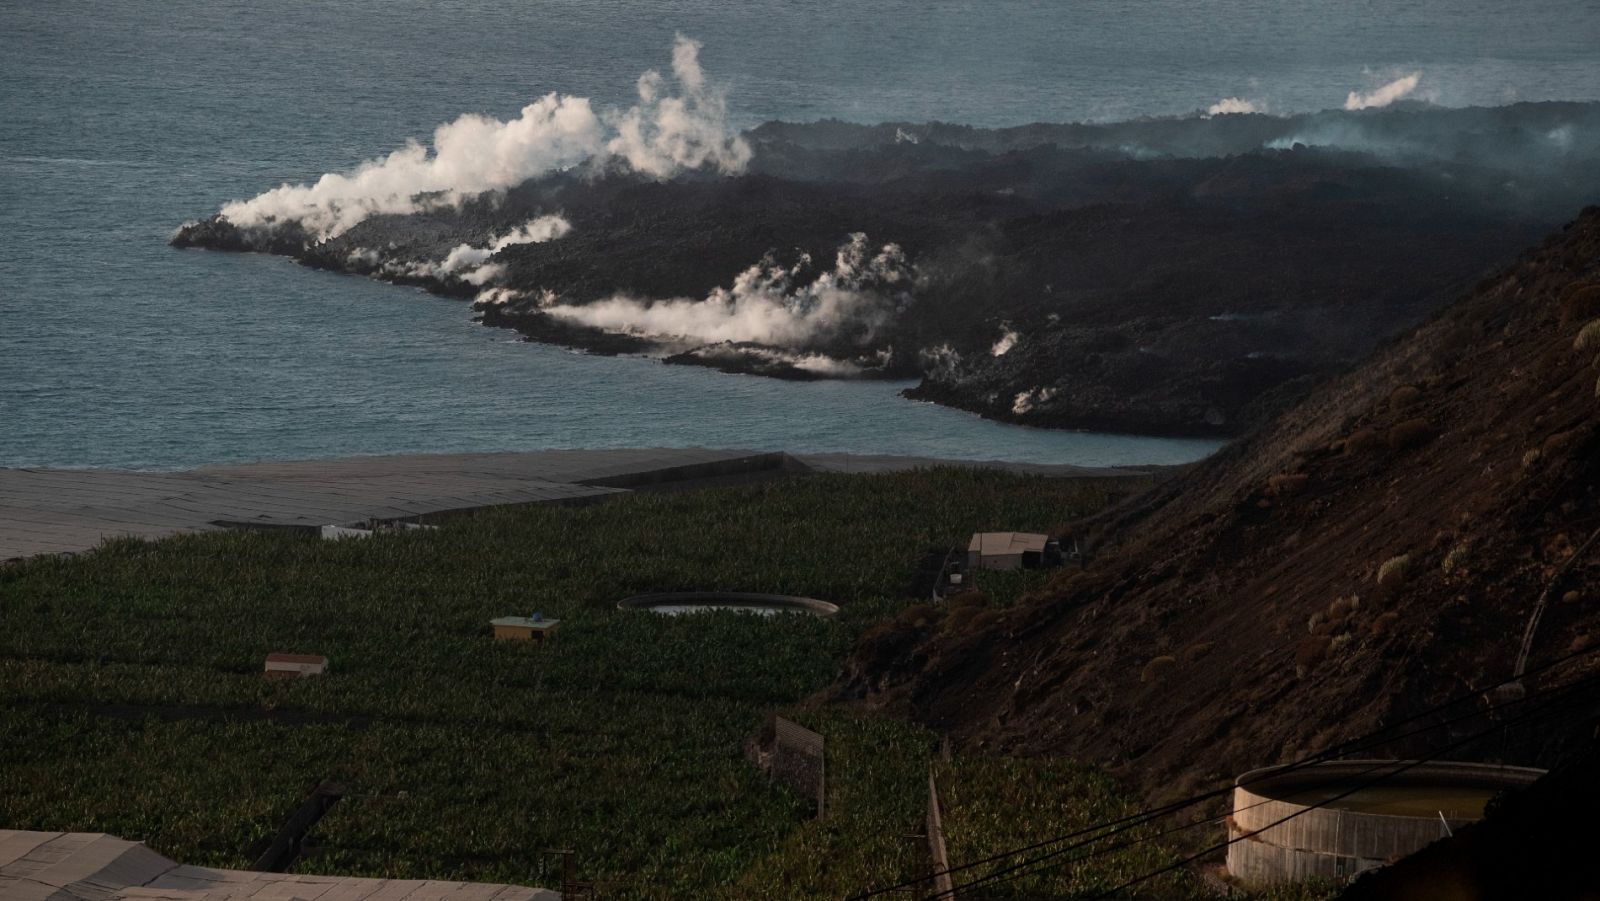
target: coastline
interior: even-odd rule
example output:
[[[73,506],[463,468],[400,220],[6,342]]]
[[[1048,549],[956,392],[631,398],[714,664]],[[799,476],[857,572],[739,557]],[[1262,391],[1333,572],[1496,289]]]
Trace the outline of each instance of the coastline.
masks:
[[[0,468],[0,563],[43,555],[83,553],[107,540],[123,537],[151,539],[223,529],[319,530],[321,526],[380,521],[434,522],[498,506],[557,503],[590,503],[638,490],[697,487],[800,473],[883,473],[938,466],[990,469],[1055,478],[1141,478],[1168,468],[1155,466],[1107,467],[942,459],[891,455],[799,454],[729,450],[651,448],[622,450],[586,450],[373,456],[209,466],[174,472],[137,472],[107,469]]]

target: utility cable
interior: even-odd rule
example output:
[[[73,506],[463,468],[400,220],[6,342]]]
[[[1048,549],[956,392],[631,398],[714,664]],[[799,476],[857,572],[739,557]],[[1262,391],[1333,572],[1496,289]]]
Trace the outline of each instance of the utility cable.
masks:
[[[1523,674],[1465,692],[1451,699],[1370,732],[1284,766],[1279,772],[1288,773],[1360,749],[1405,738],[1478,715],[1477,711],[1461,717],[1398,736],[1381,737],[1388,731],[1426,718],[1463,702],[1477,699],[1486,693],[1524,678],[1548,671],[1571,661],[1600,651],[1600,644],[1561,656]],[[964,871],[1116,826],[1125,827],[1092,839],[1097,840],[1231,792],[1232,784],[1147,811],[1096,824],[1074,831],[882,888],[851,896],[847,901],[861,901],[930,881],[940,876]]]
[[[1398,766],[1394,772],[1386,773],[1369,782],[1360,784],[1350,790],[1307,807],[1308,810],[1325,805],[1398,774],[1422,762],[1433,759],[1441,753],[1490,735],[1507,726],[1540,716],[1552,708],[1571,703],[1572,699],[1581,689],[1600,684],[1600,677],[1584,677],[1569,684],[1524,698],[1514,703],[1523,703],[1535,700],[1560,698],[1514,719],[1472,734],[1465,739],[1416,761],[1384,761],[1361,773],[1349,775],[1336,780],[1334,784],[1345,784],[1364,775]],[[954,887],[958,891],[977,887],[992,882],[1023,877],[1152,841],[1162,836],[1214,822],[1208,819],[1171,828],[1154,834],[1100,849],[1029,872],[1020,872],[1071,850],[1100,841],[1127,829],[1122,829],[1086,840],[1068,848],[1058,849]],[[1263,832],[1294,816],[1307,811],[1301,811],[1252,833]],[[1202,856],[1232,843],[1235,839],[1201,852]],[[927,897],[935,899],[946,897],[947,893],[941,892]],[[1264,801],[1239,809],[1245,810],[1270,802]],[[1426,728],[1417,732],[1432,731]]]

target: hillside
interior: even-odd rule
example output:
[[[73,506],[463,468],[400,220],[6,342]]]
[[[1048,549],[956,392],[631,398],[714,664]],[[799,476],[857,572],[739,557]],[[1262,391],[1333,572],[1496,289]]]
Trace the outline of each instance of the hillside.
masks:
[[[1590,210],[1452,306],[1317,390],[1259,431],[1149,495],[1074,527],[1099,550],[1086,572],[1064,572],[1044,591],[1011,611],[910,612],[862,639],[836,692],[914,717],[952,736],[958,748],[1072,756],[1109,767],[1154,797],[1212,785],[1243,770],[1312,752],[1511,673],[1530,611],[1565,564],[1533,646],[1533,666],[1589,642],[1600,594],[1600,556],[1585,545],[1600,524],[1600,430],[1596,429],[1600,302],[1600,207]],[[1459,755],[1544,764],[1570,742],[1564,734],[1507,735]],[[1484,728],[1478,720],[1453,727],[1460,734]]]

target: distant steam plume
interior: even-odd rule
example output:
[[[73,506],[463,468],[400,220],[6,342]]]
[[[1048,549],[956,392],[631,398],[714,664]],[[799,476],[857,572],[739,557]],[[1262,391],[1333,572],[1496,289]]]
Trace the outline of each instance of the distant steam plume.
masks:
[[[799,351],[834,342],[861,347],[870,343],[877,331],[908,305],[913,272],[899,246],[889,243],[874,252],[864,234],[856,233],[837,252],[833,268],[806,282],[812,266],[808,256],[787,269],[768,258],[739,274],[730,288],[717,288],[704,299],[644,300],[620,296],[586,304],[550,304],[542,310],[550,316],[609,332],[633,335],[667,343],[747,343]]]
[[[240,228],[263,228],[294,221],[319,238],[333,237],[372,215],[413,212],[442,205],[451,205],[484,192],[509,188],[533,177],[591,162],[602,165],[614,160],[648,175],[663,177],[685,169],[708,167],[731,173],[743,171],[751,156],[750,147],[727,125],[725,92],[707,81],[698,61],[699,43],[680,35],[674,44],[671,82],[652,69],[638,79],[638,103],[626,110],[595,111],[588,99],[551,93],[524,107],[518,117],[507,121],[470,113],[435,129],[431,149],[414,141],[382,158],[367,161],[348,174],[328,173],[312,184],[284,184],[247,201],[233,201],[221,207],[222,216]]]
[[[995,357],[1003,356],[1013,348],[1020,338],[1020,334],[1011,328],[1009,324],[1003,323],[1001,336],[991,348],[991,355]]]
[[[508,246],[529,243],[541,243],[562,237],[572,230],[570,223],[560,215],[545,215],[532,220],[504,235],[493,238],[486,246],[477,247],[464,243],[454,247],[439,265],[439,271],[449,273],[478,268],[485,264],[493,254]]]
[[[1419,70],[1400,77],[1368,92],[1350,91],[1344,105],[1344,110],[1351,111],[1384,107],[1413,93],[1419,85],[1422,74]]]
[[[1264,106],[1251,101],[1236,97],[1230,97],[1218,101],[1207,108],[1206,113],[1207,118],[1220,115],[1261,113],[1265,111]]]

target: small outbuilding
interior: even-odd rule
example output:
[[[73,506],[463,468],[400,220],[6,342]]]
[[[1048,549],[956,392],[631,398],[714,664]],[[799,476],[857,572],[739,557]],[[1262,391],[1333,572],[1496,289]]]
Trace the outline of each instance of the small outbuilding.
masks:
[[[1010,532],[986,532],[972,534],[967,553],[967,571],[980,569],[1013,570],[1021,568],[1029,561],[1035,566],[1039,565],[1050,539],[1045,534]],[[1025,562],[1025,554],[1030,560]]]
[[[265,662],[265,677],[275,679],[297,678],[324,675],[328,667],[328,658],[320,655],[306,655],[274,652],[268,655]]]
[[[320,535],[323,540],[343,540],[348,539],[371,538],[373,534],[372,530],[361,528],[356,528],[337,525],[322,525],[320,529]]]
[[[490,621],[496,639],[507,640],[544,641],[559,626],[559,620],[547,619],[535,613],[532,617],[524,617],[512,616],[496,618]]]

